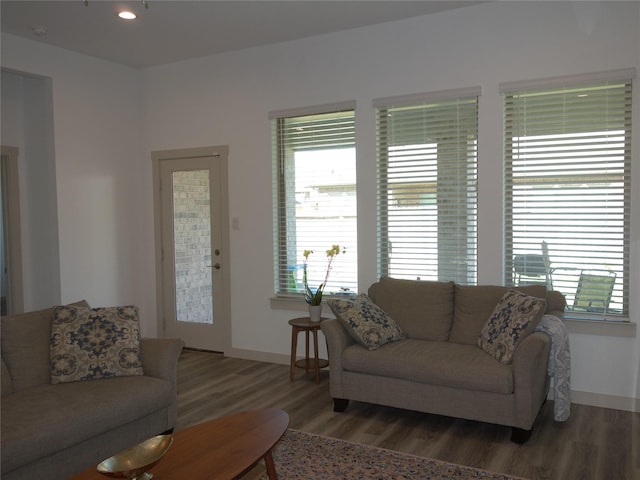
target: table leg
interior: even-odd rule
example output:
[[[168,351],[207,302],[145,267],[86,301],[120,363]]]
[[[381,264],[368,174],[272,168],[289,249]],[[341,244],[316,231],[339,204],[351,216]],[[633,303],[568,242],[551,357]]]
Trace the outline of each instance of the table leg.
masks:
[[[265,454],[264,459],[269,480],[277,480],[277,472],[276,472],[274,463],[271,451],[270,451]]]
[[[306,338],[306,355],[305,360],[306,358],[305,364],[306,369],[305,371],[307,375],[309,372],[309,366],[310,368],[309,362],[310,358],[309,353],[310,342],[309,335],[309,329],[305,330]]]
[[[319,384],[320,380],[319,356],[318,347],[318,330],[314,328],[313,332],[314,340],[314,345],[315,365],[315,369],[316,383]]]
[[[294,326],[292,329],[292,340],[291,353],[290,376],[290,381],[293,381],[295,376],[295,367],[297,348],[297,343],[298,329]]]

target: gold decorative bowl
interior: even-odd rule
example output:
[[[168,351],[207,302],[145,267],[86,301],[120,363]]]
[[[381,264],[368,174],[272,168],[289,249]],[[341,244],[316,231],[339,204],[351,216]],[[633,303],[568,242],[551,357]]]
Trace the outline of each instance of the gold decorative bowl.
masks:
[[[148,480],[154,477],[145,471],[150,468],[158,462],[165,454],[173,443],[173,437],[169,435],[158,435],[147,440],[131,448],[124,450],[100,463],[97,467],[97,471],[111,476],[136,480]]]

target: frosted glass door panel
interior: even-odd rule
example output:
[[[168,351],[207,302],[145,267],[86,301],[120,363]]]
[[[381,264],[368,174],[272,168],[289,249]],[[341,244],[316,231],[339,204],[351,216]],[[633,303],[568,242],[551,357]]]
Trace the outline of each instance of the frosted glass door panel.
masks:
[[[172,174],[175,277],[175,289],[176,321],[181,322],[202,323],[213,324],[212,288],[210,188],[208,170],[194,170],[192,171],[177,171]]]

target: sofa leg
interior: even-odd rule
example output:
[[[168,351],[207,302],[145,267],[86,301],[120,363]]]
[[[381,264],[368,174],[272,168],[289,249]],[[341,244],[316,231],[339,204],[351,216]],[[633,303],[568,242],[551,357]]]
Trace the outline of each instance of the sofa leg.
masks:
[[[347,399],[333,398],[334,404],[334,412],[344,412],[348,406],[349,400]]]
[[[511,441],[517,444],[523,444],[527,442],[531,436],[533,428],[526,430],[514,427],[512,427]]]

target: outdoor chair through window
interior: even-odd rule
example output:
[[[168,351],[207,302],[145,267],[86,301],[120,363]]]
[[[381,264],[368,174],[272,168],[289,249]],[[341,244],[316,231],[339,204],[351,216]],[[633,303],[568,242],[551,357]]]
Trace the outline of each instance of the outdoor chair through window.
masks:
[[[602,313],[606,313],[609,307],[617,275],[613,272],[602,272],[582,271],[580,276],[573,305],[573,311],[581,311]]]
[[[546,270],[542,255],[538,254],[518,254],[520,255],[515,255],[513,265],[517,285],[542,284],[546,284]]]
[[[553,284],[551,275],[553,271],[551,264],[547,243],[543,241],[541,247],[541,254],[523,254],[515,255],[513,266],[515,275],[516,285],[542,284],[546,285],[549,290],[553,289]]]

